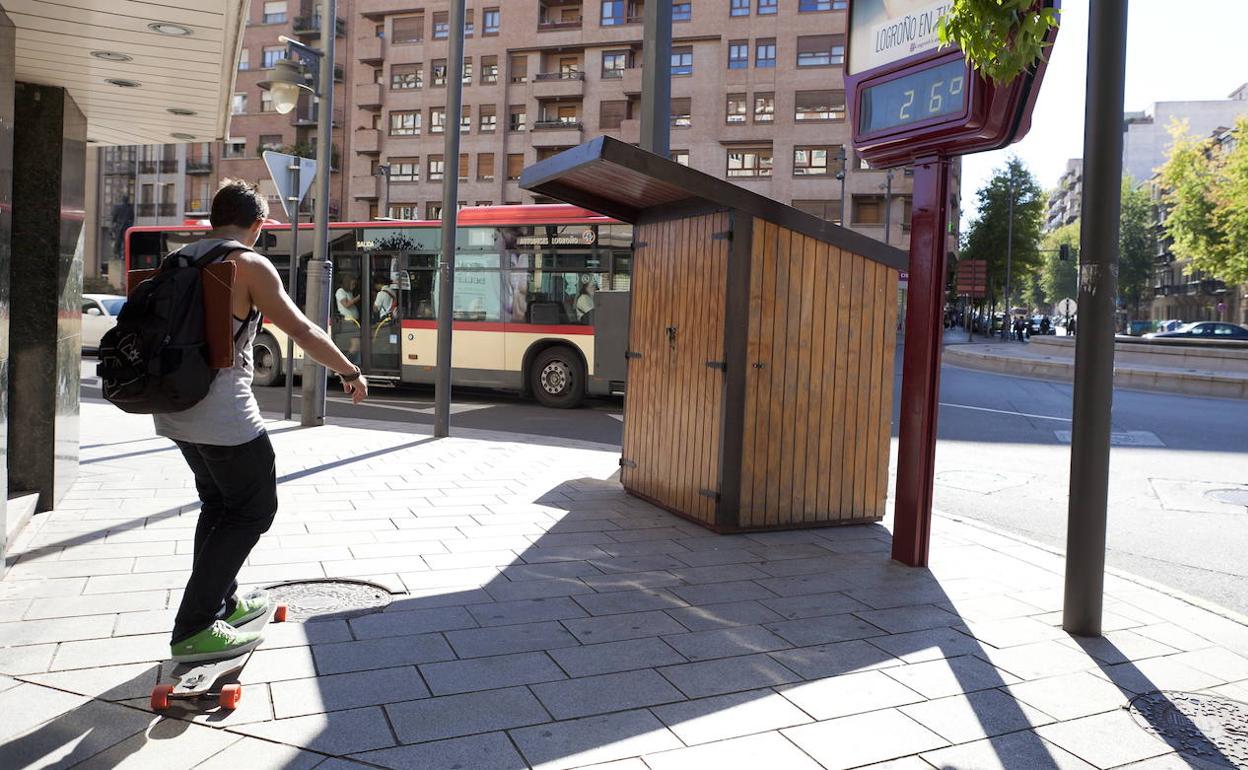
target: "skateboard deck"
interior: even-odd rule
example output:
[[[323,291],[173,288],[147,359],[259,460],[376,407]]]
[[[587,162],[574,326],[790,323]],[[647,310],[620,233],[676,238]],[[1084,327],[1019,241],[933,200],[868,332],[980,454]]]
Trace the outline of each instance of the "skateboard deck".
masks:
[[[242,685],[237,683],[223,683],[215,693],[214,689],[221,680],[234,676],[241,671],[257,648],[229,658],[210,661],[176,664],[170,675],[174,683],[161,683],[154,688],[151,695],[151,707],[154,712],[168,708],[172,700],[192,700],[215,695],[221,707],[232,710],[237,707],[242,697]],[[248,632],[259,632],[270,622],[284,622],[286,615],[286,604],[274,604],[266,614],[239,626],[238,630]]]

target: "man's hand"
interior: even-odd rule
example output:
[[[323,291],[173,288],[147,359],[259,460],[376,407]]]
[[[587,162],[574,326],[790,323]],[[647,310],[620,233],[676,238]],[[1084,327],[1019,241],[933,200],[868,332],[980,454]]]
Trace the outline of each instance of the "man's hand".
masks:
[[[352,401],[356,406],[368,397],[368,384],[366,378],[361,374],[357,379],[342,382],[344,393],[351,393]]]

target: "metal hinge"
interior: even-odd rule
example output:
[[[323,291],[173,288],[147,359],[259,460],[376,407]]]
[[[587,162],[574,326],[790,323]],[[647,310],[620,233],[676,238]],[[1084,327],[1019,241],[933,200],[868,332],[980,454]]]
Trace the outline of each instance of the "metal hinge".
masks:
[[[712,240],[721,240],[732,241],[733,237],[733,233],[730,229],[712,234]]]
[[[717,502],[720,500],[720,493],[715,490],[703,488],[699,490],[699,495],[705,497],[711,498]]]
[[[624,355],[626,359],[640,359],[644,356],[642,353],[635,351],[625,351]]]
[[[622,467],[632,468],[636,468],[637,466],[636,462],[623,458],[619,459],[619,465]]]
[[[706,362],[706,366],[709,368],[719,369],[720,370],[726,372],[728,367],[725,361],[717,361],[711,360]]]

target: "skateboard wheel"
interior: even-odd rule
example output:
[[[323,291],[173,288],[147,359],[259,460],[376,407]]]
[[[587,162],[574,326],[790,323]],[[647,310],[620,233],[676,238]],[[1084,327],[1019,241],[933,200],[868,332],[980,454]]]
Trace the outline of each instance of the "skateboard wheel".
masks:
[[[236,708],[241,700],[242,694],[242,689],[241,685],[235,684],[227,684],[222,687],[218,697],[219,704],[226,709],[232,710]]]
[[[152,691],[150,700],[150,704],[153,711],[159,711],[169,708],[169,696],[173,690],[173,686],[166,684],[159,684]]]
[[[273,622],[278,622],[278,623],[286,621],[287,617],[287,604],[278,604],[275,608],[273,619]]]

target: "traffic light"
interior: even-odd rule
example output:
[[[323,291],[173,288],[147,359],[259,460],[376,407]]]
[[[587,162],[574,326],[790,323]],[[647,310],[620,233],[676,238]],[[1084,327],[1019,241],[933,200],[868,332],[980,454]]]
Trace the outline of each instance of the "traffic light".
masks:
[[[1070,259],[1071,251],[1069,244],[1061,244],[1059,247],[1059,259],[1063,261],[1067,261]]]

